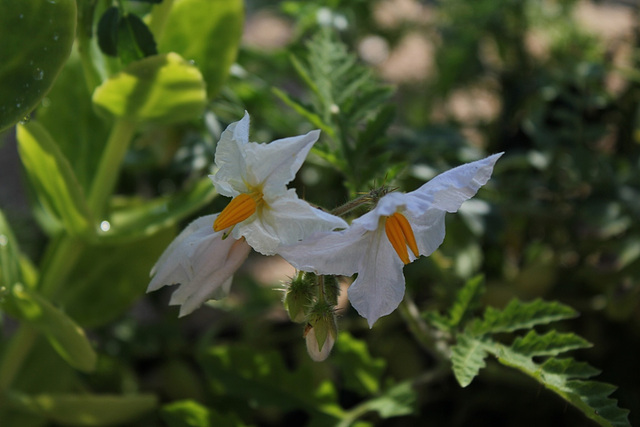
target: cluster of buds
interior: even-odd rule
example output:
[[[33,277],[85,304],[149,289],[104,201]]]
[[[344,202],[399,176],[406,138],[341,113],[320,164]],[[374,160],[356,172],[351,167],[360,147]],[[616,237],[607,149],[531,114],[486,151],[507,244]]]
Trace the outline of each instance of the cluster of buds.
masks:
[[[337,334],[336,309],[340,289],[335,276],[319,276],[312,273],[299,272],[298,276],[291,280],[285,292],[284,305],[292,321],[305,324],[303,336],[306,341],[307,350],[311,358],[315,361],[322,361],[326,359],[334,345]]]

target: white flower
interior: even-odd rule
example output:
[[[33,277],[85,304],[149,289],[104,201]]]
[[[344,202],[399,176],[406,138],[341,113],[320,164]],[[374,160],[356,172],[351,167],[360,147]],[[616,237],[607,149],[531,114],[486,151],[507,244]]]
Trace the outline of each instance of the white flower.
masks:
[[[165,285],[180,284],[178,288],[172,295],[169,305],[181,305],[179,316],[185,316],[193,311],[209,299],[221,297],[228,294],[233,275],[247,257],[251,249],[244,239],[235,240],[231,238],[223,239],[223,233],[213,231],[212,226],[218,214],[201,217],[194,221],[180,233],[164,252],[151,271],[152,280],[148,287],[147,292],[155,291]]]
[[[276,140],[268,144],[249,142],[249,115],[245,114],[242,120],[230,125],[223,133],[216,149],[216,164],[219,169],[211,178],[218,192],[233,199],[218,217],[214,225],[215,231],[222,231],[232,227],[230,234],[236,239],[244,237],[252,248],[265,255],[274,255],[279,246],[292,244],[302,240],[314,232],[346,228],[347,224],[341,219],[313,207],[297,197],[295,190],[285,187],[294,177],[319,135],[319,130],[312,131],[305,135]]]
[[[445,234],[445,212],[456,212],[464,201],[474,196],[480,187],[489,180],[495,163],[502,153],[460,166],[439,175],[411,193],[390,193],[380,199],[375,209],[355,220],[347,230],[331,233],[317,233],[300,243],[279,249],[279,254],[300,270],[323,274],[350,275],[359,273],[347,292],[351,303],[361,316],[366,318],[370,327],[381,317],[395,310],[404,297],[405,281],[402,270],[405,265],[422,255],[427,256],[434,252],[443,242]]]

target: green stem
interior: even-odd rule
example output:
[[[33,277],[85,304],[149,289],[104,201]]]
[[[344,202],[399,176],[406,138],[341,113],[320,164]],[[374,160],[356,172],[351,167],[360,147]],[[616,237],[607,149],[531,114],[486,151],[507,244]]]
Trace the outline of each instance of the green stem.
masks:
[[[46,253],[42,265],[39,288],[41,294],[45,297],[50,298],[54,296],[61,284],[65,282],[67,278],[80,256],[85,247],[85,243],[79,239],[65,235],[57,238],[50,243]]]
[[[443,340],[437,339],[435,332],[421,317],[418,309],[411,297],[406,293],[404,298],[399,307],[399,312],[407,325],[411,333],[421,346],[426,351],[434,357],[438,363],[444,363],[449,359],[448,354],[448,350]]]
[[[95,218],[100,219],[104,212],[108,200],[112,193],[118,178],[120,167],[123,159],[128,149],[136,128],[136,124],[125,119],[118,119],[115,123],[108,140],[95,176],[88,199],[88,204],[90,209],[93,213]]]
[[[0,396],[10,387],[23,362],[28,355],[35,341],[37,334],[33,328],[23,324],[12,337],[4,353],[0,366]]]

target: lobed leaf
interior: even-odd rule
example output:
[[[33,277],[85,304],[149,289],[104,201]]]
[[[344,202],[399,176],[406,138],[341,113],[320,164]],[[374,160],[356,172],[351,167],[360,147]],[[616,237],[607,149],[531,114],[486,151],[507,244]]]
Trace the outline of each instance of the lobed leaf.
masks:
[[[567,351],[583,348],[591,347],[591,344],[586,340],[572,333],[560,333],[554,330],[550,331],[544,335],[539,335],[535,330],[531,330],[523,337],[519,337],[515,339],[511,347],[513,351],[530,357],[541,356],[554,356]]]
[[[486,366],[485,359],[488,355],[484,348],[483,342],[465,333],[461,333],[456,335],[456,343],[451,349],[451,359],[453,366],[453,371],[457,381],[463,387],[467,387],[478,374],[480,370]]]
[[[465,284],[456,294],[456,298],[451,307],[448,314],[449,325],[453,328],[457,327],[462,321],[468,312],[476,302],[478,298],[484,290],[484,278],[481,274],[468,280]]]
[[[471,324],[467,331],[474,335],[482,335],[490,333],[507,332],[511,332],[523,329],[529,329],[537,325],[546,324],[560,320],[576,317],[579,314],[572,308],[556,301],[548,302],[539,299],[529,302],[522,302],[514,298],[502,311],[488,306],[485,312],[482,320],[477,320]]]

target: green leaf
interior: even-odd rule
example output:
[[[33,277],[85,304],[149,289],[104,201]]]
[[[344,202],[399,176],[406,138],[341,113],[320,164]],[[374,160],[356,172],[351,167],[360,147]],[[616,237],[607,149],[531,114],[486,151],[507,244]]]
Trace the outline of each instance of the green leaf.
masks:
[[[486,367],[485,360],[487,355],[482,342],[469,335],[463,333],[456,336],[457,340],[456,344],[451,349],[451,358],[455,377],[461,387],[465,387],[469,385],[482,368]]]
[[[411,381],[406,381],[392,387],[380,396],[366,402],[365,406],[368,410],[377,412],[383,418],[388,418],[412,414],[415,413],[416,408],[417,392],[413,389]]]
[[[0,132],[26,117],[47,93],[68,57],[74,40],[76,21],[76,0],[59,0],[55,1],[39,0],[22,1],[8,0],[0,0],[0,41],[0,115]]]
[[[284,411],[299,409],[308,413],[316,425],[334,425],[337,417],[342,414],[341,408],[337,405],[335,389],[330,382],[325,382],[316,388],[313,379],[313,373],[309,365],[292,372],[286,368],[280,354],[274,351],[261,352],[249,347],[236,345],[234,346],[218,346],[210,348],[200,357],[200,363],[206,374],[214,391],[225,396],[238,398],[244,402],[251,401],[253,406],[264,407],[276,407]]]
[[[10,295],[13,303],[17,309],[19,318],[44,334],[58,354],[72,366],[82,371],[89,372],[95,368],[97,356],[82,329],[70,318],[37,293],[17,283],[13,288]]]
[[[478,298],[484,290],[484,278],[481,274],[468,280],[463,287],[457,292],[455,300],[449,311],[449,323],[452,328],[454,328],[458,326],[476,302]]]
[[[131,121],[159,123],[165,124],[191,120],[201,115],[206,104],[205,85],[201,74],[198,69],[173,52],[168,54],[152,56],[132,63],[120,72],[109,79],[96,89],[93,95],[93,103],[98,109],[106,114]]]
[[[127,14],[119,19],[118,25],[117,42],[117,46],[118,54],[123,64],[128,64],[133,61],[157,54],[156,44],[152,34],[144,22],[137,16],[133,14]]]
[[[96,327],[112,321],[126,310],[145,293],[149,280],[149,271],[160,255],[174,237],[174,230],[170,228],[154,235],[125,244],[120,243],[95,245],[85,249],[77,263],[77,267],[72,271],[65,285],[56,296],[56,301],[83,327]]]
[[[102,52],[110,56],[117,56],[118,48],[118,24],[120,17],[119,9],[113,5],[105,11],[98,22],[97,31],[97,38],[98,44]]]
[[[246,426],[236,414],[223,415],[211,408],[206,407],[192,400],[185,400],[183,401],[177,401],[163,407],[161,411],[161,415],[163,419],[169,427],[241,427]]]
[[[115,243],[130,242],[150,236],[159,231],[169,228],[212,201],[216,197],[217,193],[209,178],[204,178],[197,183],[189,190],[177,193],[171,196],[158,198],[150,201],[130,198],[126,199],[120,198],[115,200],[111,208],[110,229],[100,235],[100,241],[106,243]]]
[[[536,325],[547,324],[556,321],[575,317],[579,314],[570,307],[555,301],[548,302],[538,299],[527,303],[514,299],[502,310],[495,309],[489,306],[485,312],[482,320],[476,320],[467,331],[475,335],[481,335],[489,333],[510,332],[522,329],[529,329]]]
[[[296,112],[306,119],[315,126],[319,128],[328,135],[332,138],[335,138],[335,132],[332,127],[324,123],[324,122],[320,116],[310,111],[298,102],[294,100],[290,97],[284,92],[277,88],[272,88],[272,92],[282,101],[287,105],[294,109]]]
[[[559,362],[546,362],[541,366],[525,356],[504,345],[497,343],[489,343],[485,349],[495,355],[502,364],[515,368],[526,374],[573,405],[589,418],[603,426],[630,426],[628,419],[629,411],[618,407],[616,400],[608,397],[617,388],[610,384],[573,378],[583,378],[588,377],[590,372],[598,372],[585,364],[579,364],[571,359],[565,359]]]
[[[382,358],[373,358],[369,352],[365,341],[357,339],[347,332],[340,332],[333,352],[332,359],[336,366],[340,368],[344,382],[345,387],[362,395],[371,395],[377,393],[380,387],[380,380],[387,363]]]
[[[152,395],[79,395],[50,393],[52,394],[29,395],[13,392],[9,396],[10,404],[41,416],[53,422],[65,425],[84,426],[100,426],[119,425],[133,421],[148,412],[152,411],[157,405],[157,398]]]
[[[70,235],[86,235],[93,232],[91,217],[81,188],[69,163],[45,128],[34,121],[17,127],[18,150],[27,174],[40,202],[44,206],[48,213],[58,220]]]
[[[44,102],[37,110],[37,119],[48,131],[72,167],[79,182],[87,195],[109,134],[109,125],[95,113],[91,100],[91,94],[87,86],[78,50],[74,49],[72,53]]]
[[[235,60],[241,39],[244,16],[243,0],[176,0],[166,22],[161,36],[158,41],[158,51],[163,52],[176,52],[196,64],[201,71],[207,84],[208,99],[213,99],[219,92],[229,73],[230,68]]]
[[[3,293],[6,292],[6,288],[10,289],[16,283],[21,282],[20,267],[20,252],[18,244],[8,223],[1,209],[0,211],[0,304],[3,300]]]
[[[544,335],[539,335],[536,331],[532,330],[523,337],[519,337],[515,339],[512,345],[512,350],[529,357],[540,356],[554,356],[564,352],[576,349],[592,347],[590,343],[584,339],[572,333],[560,333],[554,330],[550,331]]]

